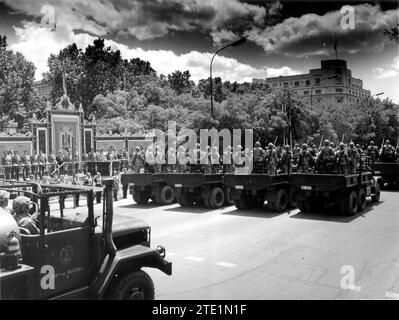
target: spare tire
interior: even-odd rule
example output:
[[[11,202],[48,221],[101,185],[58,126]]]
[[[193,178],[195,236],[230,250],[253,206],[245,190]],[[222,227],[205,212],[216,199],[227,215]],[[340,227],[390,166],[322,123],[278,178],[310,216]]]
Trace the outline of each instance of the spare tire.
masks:
[[[9,233],[11,232],[15,232],[16,234],[18,239],[20,240],[20,233],[19,228],[17,223],[10,213],[0,208],[0,253],[4,245],[8,243],[9,237]]]

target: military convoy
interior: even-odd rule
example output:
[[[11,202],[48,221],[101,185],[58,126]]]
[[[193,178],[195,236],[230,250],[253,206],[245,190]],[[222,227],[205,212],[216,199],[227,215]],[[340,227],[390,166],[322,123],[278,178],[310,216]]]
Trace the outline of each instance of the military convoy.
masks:
[[[167,205],[171,204],[175,202],[175,193],[172,187],[167,184],[165,176],[167,174],[161,173],[126,173],[121,176],[121,181],[123,188],[123,197],[126,198],[127,194],[127,190],[129,189],[134,201],[139,204],[146,204],[151,198],[155,203],[163,205]]]
[[[231,197],[237,209],[246,209],[263,206],[264,202],[267,201],[269,208],[275,212],[282,212],[290,208],[296,208],[296,201],[295,190],[289,183],[289,174],[281,174],[273,175],[258,173],[248,175],[228,174],[224,175],[224,184],[231,189]]]
[[[0,182],[0,189],[26,196],[35,204],[32,208],[40,208],[37,213],[39,234],[33,234],[28,230],[19,226],[8,212],[0,209],[0,267],[1,299],[75,299],[79,298],[100,299],[154,299],[154,285],[148,274],[141,269],[145,267],[156,268],[168,275],[172,275],[172,264],[165,260],[165,249],[159,245],[156,250],[150,248],[151,228],[142,221],[131,217],[124,221],[119,221],[113,217],[112,189],[113,181],[109,179],[103,181],[104,187],[103,197],[104,201],[103,211],[98,216],[94,211],[93,205],[94,193],[92,188],[86,187],[51,185],[39,185],[32,183]],[[55,199],[60,197],[77,196],[87,196],[87,215],[77,211],[82,211],[83,207],[73,210],[57,210]]]

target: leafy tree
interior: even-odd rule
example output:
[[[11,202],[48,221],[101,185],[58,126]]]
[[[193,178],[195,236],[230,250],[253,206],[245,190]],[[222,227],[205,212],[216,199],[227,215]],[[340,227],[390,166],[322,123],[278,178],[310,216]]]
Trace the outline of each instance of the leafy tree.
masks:
[[[170,88],[174,90],[178,95],[182,94],[184,92],[190,92],[191,89],[194,85],[193,81],[190,80],[191,75],[190,74],[188,70],[187,70],[183,72],[177,70],[171,74],[168,75],[168,81]]]
[[[0,65],[2,66],[0,70],[0,103],[1,107],[0,112],[0,117],[4,119],[6,118],[13,121],[17,122],[19,128],[24,127],[24,121],[29,118],[29,116],[39,108],[40,100],[37,94],[33,89],[34,76],[35,72],[35,67],[32,62],[27,61],[21,53],[11,51],[7,49],[7,40],[5,36],[0,36]]]

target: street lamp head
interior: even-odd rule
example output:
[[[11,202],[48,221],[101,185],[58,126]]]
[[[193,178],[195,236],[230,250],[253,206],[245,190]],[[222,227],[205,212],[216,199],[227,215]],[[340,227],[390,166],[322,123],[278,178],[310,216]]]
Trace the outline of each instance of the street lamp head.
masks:
[[[246,38],[242,38],[238,40],[232,43],[231,42],[231,46],[235,47],[240,45],[246,42]]]

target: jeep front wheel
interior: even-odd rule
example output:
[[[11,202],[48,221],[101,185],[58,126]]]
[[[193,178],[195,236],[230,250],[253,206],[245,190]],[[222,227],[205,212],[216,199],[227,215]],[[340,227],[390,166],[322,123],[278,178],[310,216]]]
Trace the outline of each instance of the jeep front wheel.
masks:
[[[155,292],[154,285],[152,280],[148,274],[141,270],[139,271],[131,272],[124,275],[121,278],[117,279],[110,290],[110,295],[111,300],[154,300]]]

